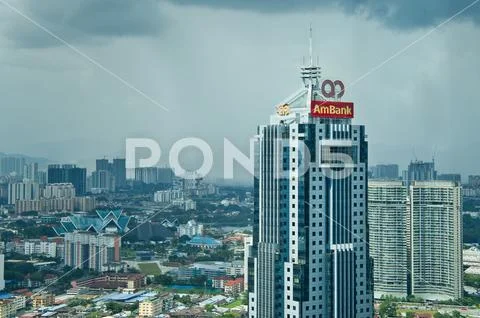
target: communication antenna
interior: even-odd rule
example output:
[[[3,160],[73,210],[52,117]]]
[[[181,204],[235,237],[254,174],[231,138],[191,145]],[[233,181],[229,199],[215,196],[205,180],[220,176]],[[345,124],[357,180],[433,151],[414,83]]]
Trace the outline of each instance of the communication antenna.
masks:
[[[309,46],[310,62],[310,66],[313,66],[313,34],[312,25],[310,22],[309,37]]]

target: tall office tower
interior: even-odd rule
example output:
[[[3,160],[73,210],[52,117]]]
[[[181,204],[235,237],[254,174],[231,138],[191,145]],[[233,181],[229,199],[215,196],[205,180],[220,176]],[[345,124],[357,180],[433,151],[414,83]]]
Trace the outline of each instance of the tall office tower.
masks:
[[[371,168],[372,172],[372,178],[377,179],[391,180],[395,180],[398,179],[399,175],[399,168],[397,164],[379,164]]]
[[[429,181],[437,179],[437,173],[435,169],[435,165],[434,161],[430,162],[417,161],[411,161],[406,172],[405,170],[403,174],[403,180],[408,187],[413,181]]]
[[[369,232],[370,254],[374,262],[374,295],[377,299],[385,295],[390,295],[398,297],[407,297],[409,288],[408,281],[409,275],[408,250],[408,220],[407,187],[400,181],[368,181],[368,218]]]
[[[252,255],[249,259],[249,317],[256,318],[288,317],[292,318],[309,317],[323,318],[373,317],[373,281],[368,243],[367,208],[367,144],[364,126],[352,125],[353,104],[339,101],[345,87],[340,81],[320,80],[320,67],[314,65],[312,58],[310,64],[301,70],[304,87],[277,107],[277,113],[271,116],[270,123],[259,127],[255,141],[254,218]]]
[[[9,156],[0,159],[0,176],[4,176],[14,174],[17,176],[23,176],[23,171],[25,164],[25,158]]]
[[[411,221],[411,258],[412,294],[426,299],[439,300],[462,298],[463,293],[462,242],[462,205],[461,188],[458,183],[443,181],[433,181],[427,182],[415,181],[410,187]]]
[[[40,197],[40,189],[38,183],[30,182],[22,182],[20,183],[10,183],[8,186],[8,204],[15,204],[19,200],[38,200]]]
[[[108,160],[108,159],[103,158],[105,159],[97,159],[96,162],[96,171],[102,171],[100,170],[109,171],[111,170],[111,165]]]
[[[77,195],[84,195],[86,191],[86,168],[79,168],[74,165],[64,164],[66,165],[48,165],[48,183],[71,183],[74,185]]]
[[[124,159],[116,158],[113,159],[112,168],[112,172],[115,178],[115,184],[116,188],[120,188],[125,186],[126,184],[126,160]]]
[[[111,177],[115,178],[114,183],[116,189],[120,188],[126,185],[126,163],[125,159],[116,158],[111,162],[107,159],[96,159],[96,172],[98,173],[106,171],[110,173]],[[95,185],[95,180],[93,186],[96,188],[105,188]],[[105,175],[105,173],[102,174]]]

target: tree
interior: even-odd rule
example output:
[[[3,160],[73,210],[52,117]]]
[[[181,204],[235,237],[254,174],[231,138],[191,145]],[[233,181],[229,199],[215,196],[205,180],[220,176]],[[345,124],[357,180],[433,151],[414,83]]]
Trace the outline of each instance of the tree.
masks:
[[[116,314],[122,312],[123,308],[124,307],[120,304],[114,302],[110,302],[106,304],[106,309],[112,312],[112,314]]]
[[[388,297],[384,299],[380,305],[379,309],[379,313],[381,318],[396,317],[397,317],[397,304],[389,297]]]
[[[415,317],[415,313],[413,312],[409,312],[411,311],[407,312],[406,313],[406,318],[414,318]]]
[[[171,276],[167,275],[166,275],[161,274],[154,277],[154,282],[158,284],[164,285],[165,286],[169,286],[173,284],[173,279]]]
[[[205,306],[205,310],[208,312],[212,312],[215,307],[213,304],[208,304]]]

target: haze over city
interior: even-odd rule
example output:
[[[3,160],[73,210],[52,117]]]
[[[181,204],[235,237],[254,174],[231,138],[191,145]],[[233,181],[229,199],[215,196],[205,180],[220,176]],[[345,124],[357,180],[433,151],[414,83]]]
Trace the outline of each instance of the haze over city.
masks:
[[[223,137],[227,138],[248,154],[249,138],[254,135],[258,123],[267,120],[275,106],[300,86],[299,69],[308,53],[308,27],[312,23],[314,54],[318,57],[324,78],[341,79],[347,84],[345,98],[356,101],[358,112],[357,121],[367,124],[370,147],[370,164],[397,161],[403,169],[414,158],[429,160],[435,155],[438,169],[445,172],[473,173],[480,150],[477,138],[472,138],[480,111],[475,105],[480,101],[475,87],[479,80],[478,39],[479,8],[475,5],[424,37],[430,30],[469,4],[469,1],[421,1],[404,1],[400,4],[340,1],[290,1],[279,3],[248,1],[149,1],[136,2],[94,1],[51,1],[48,6],[32,1],[5,2],[22,12],[24,16],[4,4],[0,8],[0,64],[2,75],[0,90],[3,99],[0,109],[8,123],[1,126],[2,151],[47,158],[54,162],[76,162],[93,169],[92,159],[106,155],[123,155],[125,137],[143,137],[157,139],[166,155],[172,143],[183,137],[193,136],[205,139],[215,151],[214,176],[221,176],[223,157]],[[100,68],[45,31],[42,27],[118,76],[167,109],[163,109]],[[183,156],[194,166],[199,157],[197,151],[195,156]]]

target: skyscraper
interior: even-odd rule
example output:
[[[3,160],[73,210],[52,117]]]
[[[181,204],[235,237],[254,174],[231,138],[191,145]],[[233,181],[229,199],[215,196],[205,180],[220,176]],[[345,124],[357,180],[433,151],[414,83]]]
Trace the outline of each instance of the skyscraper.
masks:
[[[406,297],[408,294],[408,279],[409,275],[408,250],[408,221],[407,188],[402,181],[369,181],[368,186],[368,214],[370,254],[374,261],[374,293],[375,299],[385,295],[390,295],[398,297]]]
[[[38,183],[30,182],[21,182],[19,183],[10,183],[8,186],[8,204],[15,204],[19,200],[38,200],[40,197],[40,188]]]
[[[115,189],[117,189],[126,186],[126,163],[125,159],[118,158],[114,158],[112,162],[107,159],[96,159],[96,170],[98,176],[94,177],[93,187],[98,188],[105,188],[105,186],[95,182],[99,175],[104,176],[108,174],[104,172],[107,172],[110,174],[107,178],[114,178],[114,180],[108,182],[113,184]]]
[[[408,186],[414,181],[429,181],[437,179],[437,173],[435,169],[435,163],[432,159],[432,162],[425,162],[416,160],[411,162],[410,163],[407,171],[404,171],[403,177],[404,183]]]
[[[25,158],[9,156],[0,159],[0,176],[11,175],[9,174],[14,174],[17,176],[23,176],[23,170],[26,162]]]
[[[410,188],[411,220],[411,260],[412,294],[428,299],[442,300],[462,298],[463,293],[462,242],[462,202],[460,185],[454,182],[440,181],[421,182],[417,181],[412,184]]]
[[[320,69],[311,58],[310,65],[302,68],[304,87],[277,107],[277,113],[271,116],[270,124],[259,126],[255,144],[254,214],[253,243],[248,264],[249,317],[255,318],[288,317],[292,318],[309,317],[373,317],[371,262],[369,257],[367,215],[367,144],[364,126],[352,125],[353,104],[338,101],[343,94],[343,82],[326,80],[320,83]]]
[[[398,179],[399,175],[399,168],[397,164],[379,164],[371,168],[372,172],[372,177],[376,179],[393,180],[394,180]]]
[[[67,164],[63,165],[48,165],[48,184],[57,183],[71,183],[74,185],[76,194],[79,195],[84,195],[86,191],[86,168],[79,168],[74,165]]]

